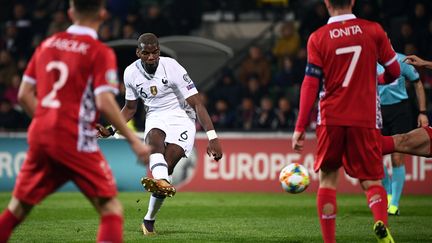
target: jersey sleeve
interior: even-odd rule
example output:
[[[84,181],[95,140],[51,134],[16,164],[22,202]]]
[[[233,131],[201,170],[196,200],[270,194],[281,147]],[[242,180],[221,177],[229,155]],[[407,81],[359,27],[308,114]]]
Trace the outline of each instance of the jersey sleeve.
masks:
[[[397,56],[393,48],[387,35],[380,25],[376,22],[377,43],[378,57],[378,62],[385,67],[390,66],[393,62],[397,61]]]
[[[133,78],[132,71],[130,67],[129,67],[125,69],[123,77],[125,88],[125,99],[128,100],[137,100],[139,97],[138,93],[136,89],[133,84]]]
[[[406,79],[412,82],[418,81],[420,78],[419,74],[415,68],[415,67],[404,62],[401,62],[401,74],[406,77]]]
[[[117,95],[118,91],[118,80],[116,58],[114,53],[111,48],[99,48],[96,55],[96,59],[94,63],[93,78],[94,76],[93,84],[94,94],[97,95],[103,92],[112,92]]]
[[[31,84],[36,85],[36,79],[37,81],[36,72],[36,65],[37,61],[36,60],[39,52],[39,48],[37,48],[35,52],[31,58],[25,70],[23,75],[22,82],[30,83]]]
[[[309,37],[309,39],[307,43],[307,62],[321,68],[323,67],[323,64],[319,53],[319,49],[317,46],[317,35],[318,34],[314,33]]]
[[[173,78],[174,78],[174,85],[179,91],[185,99],[186,99],[191,96],[198,93],[198,91],[195,86],[194,82],[192,80],[189,76],[187,72],[177,61],[173,59],[173,62],[170,64],[173,66],[175,75]]]

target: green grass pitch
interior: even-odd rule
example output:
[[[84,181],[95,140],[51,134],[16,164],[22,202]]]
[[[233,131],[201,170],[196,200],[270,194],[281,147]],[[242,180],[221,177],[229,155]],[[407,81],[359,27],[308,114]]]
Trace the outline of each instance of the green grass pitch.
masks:
[[[306,193],[297,195],[287,194],[245,193],[194,193],[180,192],[173,198],[168,198],[159,214],[156,222],[157,236],[148,238],[142,235],[140,228],[140,223],[147,209],[148,193],[127,193],[123,192],[118,195],[124,206],[125,211],[124,242],[295,242],[321,242],[320,231],[315,206],[315,195]],[[26,221],[15,230],[10,242],[95,242],[97,227],[99,222],[95,211],[80,193],[56,193],[34,209]],[[397,242],[432,242],[432,196],[408,196],[404,195],[401,202],[401,216],[389,218],[392,234]],[[337,242],[376,242],[372,232],[372,217],[363,195],[338,195]],[[0,193],[0,207],[4,209],[9,199],[10,193]]]

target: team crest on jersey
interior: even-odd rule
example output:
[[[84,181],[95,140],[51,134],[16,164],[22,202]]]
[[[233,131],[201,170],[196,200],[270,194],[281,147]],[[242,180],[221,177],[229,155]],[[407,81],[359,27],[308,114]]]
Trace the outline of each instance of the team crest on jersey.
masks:
[[[188,83],[192,82],[192,81],[188,74],[187,73],[183,75],[183,79]]]
[[[110,69],[106,71],[105,76],[107,82],[112,85],[117,85],[118,83],[117,71],[114,69]]]
[[[155,96],[157,93],[157,87],[155,86],[151,86],[150,89],[151,94]]]

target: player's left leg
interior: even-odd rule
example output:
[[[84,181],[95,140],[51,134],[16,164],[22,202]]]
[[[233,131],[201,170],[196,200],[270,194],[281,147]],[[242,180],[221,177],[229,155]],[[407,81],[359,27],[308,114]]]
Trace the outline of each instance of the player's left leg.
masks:
[[[337,212],[336,189],[338,178],[339,170],[325,170],[321,169],[319,175],[319,188],[317,194],[317,205],[318,215],[320,223],[322,235],[324,243],[332,243],[336,242],[336,216]]]
[[[386,192],[384,188],[381,184],[381,180],[361,180],[360,182],[362,189],[366,192],[366,196],[368,201],[369,208],[370,208],[374,217],[374,221],[375,223],[373,229],[378,242],[386,242],[390,243],[394,241],[388,229],[387,203],[387,197]]]
[[[432,144],[432,127],[422,127],[413,130],[407,133],[393,135],[393,136],[381,136],[382,146],[382,150],[383,154],[386,154],[396,152],[414,155],[426,157],[432,157],[432,152],[431,148]]]
[[[12,197],[7,208],[3,212],[0,216],[0,242],[7,242],[12,232],[25,218],[30,212],[33,207],[34,206],[23,202],[19,200],[15,197]]]
[[[154,226],[156,218],[157,213],[161,208],[166,197],[165,195],[161,195],[154,192],[150,197],[147,213],[143,219],[142,228],[144,235],[153,235],[157,233]],[[171,177],[175,166],[181,158],[185,156],[184,149],[176,144],[168,144],[165,148],[165,153],[164,158],[168,165],[168,173]]]

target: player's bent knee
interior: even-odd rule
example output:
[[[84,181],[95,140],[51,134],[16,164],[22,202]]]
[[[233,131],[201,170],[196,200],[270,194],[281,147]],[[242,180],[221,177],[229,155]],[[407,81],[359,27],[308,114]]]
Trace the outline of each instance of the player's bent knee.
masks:
[[[123,208],[120,202],[117,198],[99,198],[95,200],[97,201],[96,202],[95,206],[100,215],[109,215],[114,214],[119,215],[123,215]]]

